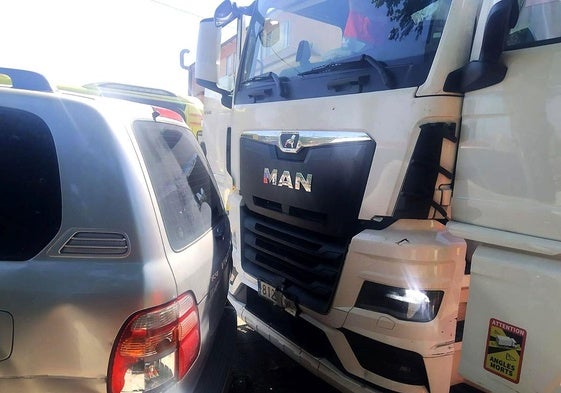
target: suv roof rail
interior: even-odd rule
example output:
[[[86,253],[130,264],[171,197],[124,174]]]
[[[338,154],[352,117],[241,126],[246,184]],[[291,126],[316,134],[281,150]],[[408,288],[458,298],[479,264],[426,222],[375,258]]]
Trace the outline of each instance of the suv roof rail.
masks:
[[[17,69],[0,67],[0,73],[8,76],[11,80],[12,87],[14,88],[37,91],[48,92],[54,92],[50,84],[46,78],[42,75],[38,73],[32,71]]]
[[[149,94],[165,96],[173,97],[177,97],[177,95],[169,91],[163,89],[148,87],[134,85],[121,83],[111,82],[99,82],[97,83],[91,83],[83,86],[89,88],[96,88],[101,90],[106,89],[116,90],[130,92],[132,93]]]

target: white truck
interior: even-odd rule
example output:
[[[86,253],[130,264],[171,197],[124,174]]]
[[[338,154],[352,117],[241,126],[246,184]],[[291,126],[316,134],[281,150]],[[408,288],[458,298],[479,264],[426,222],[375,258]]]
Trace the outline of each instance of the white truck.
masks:
[[[219,171],[228,186],[227,201],[233,237],[234,270],[230,278],[230,299],[242,319],[291,357],[344,392],[396,391],[405,393],[482,391],[501,392],[561,392],[561,316],[555,311],[561,297],[561,0],[259,0],[244,8],[226,1],[217,8],[214,18],[201,21],[196,70],[198,83],[219,93],[230,114],[204,133],[223,149],[213,162],[223,163]],[[219,84],[220,35],[224,25],[251,17],[247,28],[238,29],[244,39],[235,83]],[[506,347],[497,344],[506,340],[518,344]]]

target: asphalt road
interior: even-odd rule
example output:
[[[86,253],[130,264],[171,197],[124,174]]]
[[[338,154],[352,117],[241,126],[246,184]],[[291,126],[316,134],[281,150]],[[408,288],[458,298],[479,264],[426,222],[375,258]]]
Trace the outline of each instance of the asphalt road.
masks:
[[[298,364],[246,325],[239,324],[237,334],[237,352],[232,370],[233,374],[231,387],[228,393],[308,393],[312,392],[333,393],[340,393],[338,390],[327,384]]]

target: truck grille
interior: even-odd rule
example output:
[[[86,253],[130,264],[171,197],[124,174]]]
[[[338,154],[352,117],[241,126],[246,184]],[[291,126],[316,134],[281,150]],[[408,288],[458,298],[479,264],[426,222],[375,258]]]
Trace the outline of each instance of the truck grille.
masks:
[[[242,229],[242,265],[245,271],[258,278],[267,282],[282,291],[284,295],[298,303],[319,313],[327,313],[334,295],[350,239],[334,238],[305,230],[252,213],[245,208],[242,215],[243,224]]]
[[[240,140],[240,191],[245,206],[241,214],[242,267],[247,273],[273,286],[287,298],[302,306],[323,314],[327,313],[334,296],[350,240],[361,228],[359,214],[376,147],[375,141],[365,132],[297,130],[293,131],[257,130],[244,132]],[[295,149],[287,149],[281,141],[289,136],[295,140]]]
[[[295,153],[282,152],[278,146],[281,132],[259,132],[245,133],[240,140],[240,192],[248,209],[253,212],[311,232],[339,238],[346,237],[356,233],[359,214],[376,146],[375,142],[367,134],[348,132],[323,132],[299,131],[294,133],[300,136],[300,143],[305,145],[301,150]]]

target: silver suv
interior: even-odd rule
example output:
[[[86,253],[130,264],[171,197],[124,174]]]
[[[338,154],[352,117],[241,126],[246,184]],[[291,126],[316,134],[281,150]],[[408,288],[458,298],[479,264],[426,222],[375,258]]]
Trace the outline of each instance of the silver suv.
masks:
[[[0,85],[0,391],[29,393],[124,392],[219,392],[225,385],[235,340],[235,313],[225,300],[231,267],[231,239],[228,220],[204,156],[195,138],[183,121],[172,119],[174,112],[125,101],[55,92],[41,75],[28,71],[0,68],[0,73],[8,76],[10,86]]]

